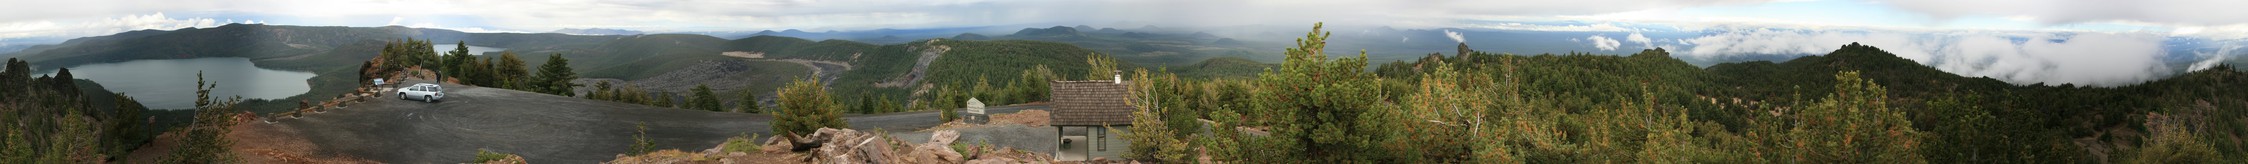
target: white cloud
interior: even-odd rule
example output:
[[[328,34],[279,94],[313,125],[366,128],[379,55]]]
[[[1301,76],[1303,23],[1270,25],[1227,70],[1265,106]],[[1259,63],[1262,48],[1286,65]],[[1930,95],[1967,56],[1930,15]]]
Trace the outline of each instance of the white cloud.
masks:
[[[1683,53],[1687,57],[1707,58],[1745,55],[1824,54],[1852,42],[1876,46],[1897,55],[1944,71],[1971,77],[1985,76],[2017,84],[2045,83],[2056,85],[2065,83],[2082,85],[2113,86],[2136,84],[2170,74],[2170,69],[2159,60],[2166,52],[2161,48],[2165,35],[2150,33],[2057,33],[2035,32],[1984,32],[1908,33],[1888,31],[1790,30],[1749,30],[1718,33],[1688,40],[1693,47]]]
[[[2248,10],[2239,10],[2239,6],[2248,6],[2248,1],[2226,0],[1982,0],[1969,1],[1949,0],[1885,0],[1880,4],[1888,4],[1904,9],[1942,17],[1985,16],[2010,17],[2016,19],[2023,19],[2055,24],[2106,21],[2134,21],[2207,25],[2248,23],[2248,18],[2240,15],[2248,15]]]
[[[1637,10],[1762,3],[1773,0],[1589,0],[1567,1],[1517,0],[1472,1],[1459,0],[1413,1],[1181,0],[871,0],[680,0],[674,1],[606,0],[522,1],[506,0],[344,0],[322,1],[266,0],[174,1],[149,2],[137,0],[17,1],[0,8],[0,22],[38,21],[74,17],[172,12],[212,13],[288,17],[282,24],[367,26],[415,24],[408,22],[381,22],[383,18],[425,21],[451,26],[489,26],[493,28],[541,31],[564,28],[620,28],[651,31],[736,30],[777,29],[842,30],[984,26],[1045,26],[1058,24],[1192,26],[1268,25],[1273,24],[1298,25],[1321,21],[1333,24],[1388,25],[1399,27],[1455,27],[1462,17],[1497,15],[1530,15],[1535,16],[1608,13]],[[442,17],[472,17],[468,19],[431,19]]]
[[[1653,44],[1653,40],[1647,37],[1639,32],[1633,32],[1626,37],[1626,41],[1632,42],[1633,43],[1637,43],[1641,44],[1644,48],[1648,48],[1657,47]]]
[[[1585,40],[1590,42],[1596,48],[1602,50],[1614,50],[1618,49],[1621,44],[1619,41],[1606,37],[1598,35],[1594,35],[1586,38]]]
[[[216,20],[208,18],[172,18],[163,13],[156,13],[145,15],[130,15],[119,17],[59,23],[55,21],[31,21],[0,23],[0,38],[55,37],[67,37],[105,35],[135,30],[152,29],[160,29],[167,30],[192,27],[214,27],[223,24]]]
[[[2189,52],[2200,58],[2204,58],[2203,60],[2195,62],[2188,66],[2187,71],[2197,71],[2212,68],[2225,62],[2229,59],[2239,57],[2236,55],[2243,52],[2240,51],[2244,46],[2238,43],[2243,40],[2234,40],[2232,41],[2224,41],[2222,45],[2213,47],[2216,49],[2209,51],[2201,51]]]
[[[1458,32],[1456,32],[1452,31],[1448,29],[1443,31],[1446,36],[1456,42],[1460,43],[1464,43],[1464,35]]]
[[[1507,23],[1497,23],[1478,25],[1471,25],[1471,27],[1504,30],[1537,31],[1564,31],[1587,32],[1609,32],[1632,31],[1634,29],[1627,28],[1610,23],[1604,23],[1585,25],[1547,25],[1516,23],[1509,22]]]
[[[2190,25],[2176,25],[2174,29],[2170,31],[2170,35],[2177,36],[2193,37],[2220,40],[2229,40],[2248,39],[2248,23],[2243,23],[2239,24],[2217,25],[2202,26]]]

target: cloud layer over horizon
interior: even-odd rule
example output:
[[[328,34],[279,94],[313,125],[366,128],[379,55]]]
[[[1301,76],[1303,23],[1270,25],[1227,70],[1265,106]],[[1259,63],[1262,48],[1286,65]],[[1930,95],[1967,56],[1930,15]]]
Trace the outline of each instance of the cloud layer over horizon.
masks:
[[[1678,53],[1690,58],[1717,58],[1746,55],[1805,54],[1825,54],[1851,42],[1875,46],[1904,58],[1948,72],[1971,77],[1989,77],[2017,84],[2047,83],[2052,85],[2069,84],[2104,86],[2115,86],[2135,84],[2172,74],[2174,70],[2160,60],[2167,53],[2161,46],[2167,38],[2162,35],[2146,33],[2004,33],[1986,32],[1910,33],[1887,31],[1754,30],[1712,34],[1684,40],[1694,46]]]
[[[209,27],[230,23],[260,23],[324,26],[375,26],[394,25],[479,32],[541,32],[567,28],[601,28],[667,32],[803,29],[807,31],[981,27],[1041,27],[1059,25],[1198,27],[1215,28],[1285,26],[1298,31],[1301,25],[1324,21],[1328,26],[1376,26],[1412,29],[1452,29],[1601,33],[1552,40],[1586,45],[1577,49],[1607,51],[1662,47],[1677,52],[1683,58],[1718,58],[1757,55],[1823,54],[1851,41],[1876,45],[1905,57],[1950,72],[1971,76],[1988,76],[2016,83],[2070,83],[2094,85],[2131,84],[2176,73],[2165,57],[2191,53],[2195,60],[2214,61],[2239,57],[2233,50],[2248,42],[2248,10],[2233,10],[2231,6],[2248,6],[2248,1],[2210,0],[1997,0],[1975,1],[1923,0],[1580,0],[1576,1],[1488,0],[1382,1],[1364,0],[722,0],[643,1],[639,0],[347,0],[323,1],[256,0],[181,1],[79,0],[14,2],[0,8],[0,47],[42,37],[48,42],[134,30]],[[2212,52],[2170,52],[2164,48],[2180,38],[2212,41]],[[1447,30],[1442,35],[1456,42],[1469,41],[1464,34]],[[2196,62],[2191,70],[2213,62]],[[1663,35],[1689,32],[1692,36]],[[1510,37],[1477,35],[1481,38]]]

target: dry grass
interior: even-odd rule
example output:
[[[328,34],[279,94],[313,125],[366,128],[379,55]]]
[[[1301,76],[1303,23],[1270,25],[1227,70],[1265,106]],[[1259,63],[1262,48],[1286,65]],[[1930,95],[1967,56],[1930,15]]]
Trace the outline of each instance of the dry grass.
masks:
[[[1050,120],[1050,112],[1043,110],[1022,110],[1015,113],[1007,114],[1002,114],[992,115],[991,118],[992,123],[1007,123],[1024,125],[1030,127],[1038,127],[1047,126]]]

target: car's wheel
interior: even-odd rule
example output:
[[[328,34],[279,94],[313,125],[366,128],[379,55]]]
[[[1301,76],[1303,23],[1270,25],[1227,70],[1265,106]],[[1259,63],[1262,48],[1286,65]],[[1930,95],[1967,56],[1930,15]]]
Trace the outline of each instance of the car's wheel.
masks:
[[[426,102],[434,102],[435,99],[431,96],[427,96],[425,95],[423,100]]]
[[[409,100],[405,93],[398,93],[399,96],[398,97],[402,100]]]

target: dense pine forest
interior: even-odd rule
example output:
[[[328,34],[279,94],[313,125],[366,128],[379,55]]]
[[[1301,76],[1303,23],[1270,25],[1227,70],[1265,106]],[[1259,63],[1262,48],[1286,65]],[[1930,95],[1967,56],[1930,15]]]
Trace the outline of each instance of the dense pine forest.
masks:
[[[2248,150],[2239,138],[2248,132],[2248,94],[2238,87],[2248,85],[2248,75],[2226,66],[2180,74],[2168,79],[2121,87],[2031,84],[2014,85],[1987,78],[1961,77],[1900,58],[1873,45],[1848,44],[1829,54],[1778,62],[1728,63],[1702,69],[1670,57],[1666,50],[1651,49],[1628,55],[1564,54],[1519,55],[1486,53],[1463,47],[1453,56],[1434,54],[1418,61],[1382,63],[1369,72],[1366,56],[1331,55],[1324,49],[1328,33],[1316,27],[1286,51],[1286,61],[1249,79],[1192,79],[1158,69],[1129,71],[1134,104],[1139,108],[1127,139],[1133,141],[1128,159],[1184,163],[1206,160],[1261,163],[2060,163],[2091,162],[2158,163],[2236,163]]]

